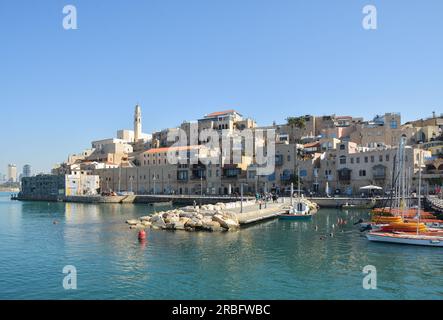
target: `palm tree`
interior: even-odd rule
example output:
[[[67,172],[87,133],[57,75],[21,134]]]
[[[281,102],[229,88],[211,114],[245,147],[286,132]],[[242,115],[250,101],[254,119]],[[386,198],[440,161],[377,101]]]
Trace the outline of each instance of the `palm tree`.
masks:
[[[287,125],[291,126],[291,128],[295,128],[304,129],[306,126],[306,122],[305,117],[289,117],[285,120],[287,121]]]

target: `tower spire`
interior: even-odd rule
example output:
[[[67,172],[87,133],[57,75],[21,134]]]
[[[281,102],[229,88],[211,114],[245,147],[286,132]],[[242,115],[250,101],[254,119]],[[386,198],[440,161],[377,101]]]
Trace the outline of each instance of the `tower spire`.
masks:
[[[141,115],[141,108],[139,104],[138,103],[135,107],[134,120],[134,142],[136,142],[140,139],[141,139],[142,132]]]

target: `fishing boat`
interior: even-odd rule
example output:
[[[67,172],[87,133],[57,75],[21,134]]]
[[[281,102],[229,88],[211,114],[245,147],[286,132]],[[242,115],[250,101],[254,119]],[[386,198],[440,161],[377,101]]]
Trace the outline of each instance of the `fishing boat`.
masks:
[[[303,201],[298,201],[295,206],[288,209],[287,209],[285,213],[279,215],[279,218],[285,220],[306,220],[311,219],[313,214],[309,205],[309,204]]]
[[[285,209],[284,213],[279,215],[279,219],[286,220],[307,220],[311,219],[313,214],[315,214],[318,210],[318,205],[315,203],[303,197],[300,192],[300,173],[298,167],[298,188],[297,192],[298,194],[294,205],[294,186],[291,182],[291,205]]]

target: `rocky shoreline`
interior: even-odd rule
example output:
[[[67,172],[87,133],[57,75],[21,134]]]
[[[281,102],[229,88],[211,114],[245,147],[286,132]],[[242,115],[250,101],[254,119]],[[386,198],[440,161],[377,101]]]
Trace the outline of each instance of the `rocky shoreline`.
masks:
[[[125,221],[129,224],[131,229],[144,229],[149,228],[157,230],[180,230],[192,232],[197,231],[219,232],[224,231],[232,231],[237,230],[240,226],[237,214],[228,210],[226,204],[222,203],[217,203],[215,206],[210,204],[199,207],[190,206],[179,209],[176,209],[155,213],[151,216],[144,216],[137,219]]]

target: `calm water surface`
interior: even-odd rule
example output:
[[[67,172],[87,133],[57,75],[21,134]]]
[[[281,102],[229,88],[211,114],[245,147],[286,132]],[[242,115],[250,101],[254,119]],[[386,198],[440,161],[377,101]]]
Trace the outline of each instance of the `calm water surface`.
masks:
[[[219,233],[200,233],[149,231],[147,243],[139,244],[136,231],[128,229],[124,221],[153,212],[145,205],[95,205],[34,202],[10,202],[8,193],[0,193],[0,299],[443,299],[443,249],[369,243],[351,223],[368,214],[364,211],[321,210],[311,222],[286,222],[275,220],[255,225],[237,232]],[[64,275],[61,271],[65,265],[75,265],[78,273],[78,290],[64,290],[62,284]],[[378,290],[364,290],[362,268],[367,265],[376,265],[378,276]],[[339,216],[349,222],[344,228],[332,228]],[[335,236],[323,238],[333,232]]]

